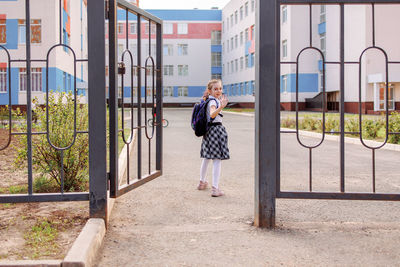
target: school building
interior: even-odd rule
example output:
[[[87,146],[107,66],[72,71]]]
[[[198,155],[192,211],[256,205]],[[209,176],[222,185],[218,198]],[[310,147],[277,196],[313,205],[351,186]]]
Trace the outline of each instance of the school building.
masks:
[[[78,59],[87,58],[87,25],[86,0],[63,0],[61,10],[61,34],[60,30],[59,1],[49,0],[43,0],[39,3],[34,1],[30,6],[31,54],[32,60],[45,60],[49,49],[56,44],[69,45],[71,49],[60,46],[52,49],[49,55],[48,82],[49,90],[56,92],[72,92],[74,85],[74,79],[76,76],[78,95],[86,95],[87,63],[78,63],[74,74],[73,51]],[[12,98],[12,104],[16,106],[21,105],[26,105],[26,62],[11,61],[11,88],[8,87],[8,58],[5,48],[9,52],[11,60],[25,59],[26,51],[26,40],[25,1],[21,0],[1,0],[0,5],[0,49],[0,105],[7,105],[10,91]],[[46,62],[33,61],[31,67],[31,82],[32,98],[38,98],[40,103],[44,103],[46,88]]]
[[[256,0],[232,0],[221,10],[216,9],[202,10],[145,10],[163,20],[163,92],[165,105],[185,106],[197,102],[202,95],[209,78],[221,78],[230,102],[238,106],[247,107],[254,106],[255,78],[255,22]],[[58,1],[43,0],[41,5],[31,5],[32,59],[45,59],[49,48],[59,42],[69,45],[79,58],[87,58],[86,0],[62,0],[62,37],[60,42]],[[359,81],[359,62],[362,51],[372,45],[372,14],[370,5],[345,5],[345,61],[353,64],[346,64],[344,77],[345,89],[345,112],[358,113]],[[400,7],[395,5],[375,5],[375,44],[387,53],[388,58],[389,94],[389,110],[400,110],[400,63],[400,51],[397,47],[400,37],[393,32],[400,24]],[[386,109],[385,96],[386,79],[384,54],[379,49],[368,49],[361,58],[361,100],[363,113],[378,113]],[[309,45],[309,6],[293,5],[281,5],[281,62],[295,62],[301,50]],[[312,45],[320,49],[326,62],[338,62],[340,55],[339,30],[340,30],[339,5],[312,5]],[[299,110],[320,110],[322,94],[322,59],[317,50],[305,50],[299,57]],[[25,58],[25,24],[23,11],[25,0],[2,0],[0,12],[0,44],[9,51],[12,59]],[[60,47],[52,50],[49,63],[49,89],[55,91],[73,91],[74,73],[70,49]],[[137,21],[135,16],[128,15],[128,27],[125,21],[126,15],[124,11],[118,11],[118,61],[122,61],[121,54],[127,49],[135,56],[137,52]],[[296,86],[296,64],[281,64],[281,110],[295,110]],[[334,111],[339,109],[340,64],[325,64],[325,86],[328,110]],[[24,62],[11,62],[11,92],[13,105],[24,105],[26,101],[26,67]],[[44,62],[32,62],[32,86],[33,96],[43,100],[45,89],[46,70]],[[141,47],[143,64],[149,52],[155,58],[155,27],[144,21],[140,30],[142,36]],[[0,46],[0,105],[8,104],[7,54]],[[130,102],[131,92],[136,96],[137,90],[136,75],[132,76],[134,89],[130,89],[130,75],[124,75],[124,86],[119,75],[119,95],[125,97],[125,103]],[[78,63],[76,74],[78,93],[85,96],[87,63]],[[147,75],[149,91],[151,88],[151,77]],[[140,88],[144,97],[144,77]],[[128,32],[128,47],[125,39]],[[109,41],[106,37],[106,50]],[[130,3],[138,4],[136,0]]]

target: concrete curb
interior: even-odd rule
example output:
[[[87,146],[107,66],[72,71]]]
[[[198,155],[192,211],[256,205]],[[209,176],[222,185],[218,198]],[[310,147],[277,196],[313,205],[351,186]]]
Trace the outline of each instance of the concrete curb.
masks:
[[[95,258],[97,254],[98,250],[101,246],[106,231],[104,219],[99,219],[93,218],[88,220],[88,221],[82,230],[80,234],[69,251],[67,255],[64,259],[61,266],[64,267],[79,267],[92,266]]]
[[[314,132],[299,130],[299,133],[303,136],[312,137],[321,139],[323,134]],[[394,144],[386,143],[381,149],[389,150],[394,151],[400,151],[400,145],[396,144]],[[345,138],[345,143],[360,145],[363,145],[360,140],[360,138],[346,137]],[[325,134],[325,139],[327,140],[340,142],[340,136],[337,135]],[[364,140],[364,143],[371,147],[378,147],[383,143],[371,140]],[[223,112],[226,113],[243,116],[253,117],[256,115],[249,113],[243,113],[227,111]],[[294,131],[295,133],[295,129],[285,128],[281,128],[281,130],[288,131]]]

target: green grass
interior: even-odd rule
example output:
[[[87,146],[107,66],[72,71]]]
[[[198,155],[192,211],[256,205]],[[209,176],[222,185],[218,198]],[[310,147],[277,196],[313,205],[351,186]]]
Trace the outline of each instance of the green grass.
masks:
[[[59,233],[54,222],[50,221],[46,218],[40,218],[36,223],[24,236],[26,243],[27,248],[32,256],[33,260],[43,256],[48,256],[57,253],[59,249],[59,247],[56,241]]]

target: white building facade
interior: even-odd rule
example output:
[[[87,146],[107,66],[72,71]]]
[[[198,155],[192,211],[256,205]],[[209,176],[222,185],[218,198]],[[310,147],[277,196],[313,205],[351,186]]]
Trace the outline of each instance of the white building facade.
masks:
[[[61,29],[59,25],[60,17],[59,1],[45,0],[39,2],[33,2],[30,6],[31,28],[31,60],[45,60],[50,47],[60,43],[70,47],[71,49],[61,46],[52,49],[49,55],[48,82],[50,92],[72,92],[74,88],[74,82],[76,78],[78,94],[85,95],[86,91],[79,88],[87,79],[87,63],[79,61],[76,65],[76,71],[74,76],[74,65],[72,49],[78,59],[87,58],[87,23],[86,0],[63,0],[61,8]],[[0,60],[0,105],[8,105],[8,95],[12,95],[12,106],[26,106],[26,62],[12,62],[9,70],[6,49],[9,53],[11,60],[26,59],[26,48],[25,1],[21,0],[8,1],[4,0],[0,4]],[[46,62],[33,61],[31,67],[31,83],[32,97],[38,99],[39,103],[43,104],[46,90]],[[11,88],[9,88],[8,76],[11,71]]]
[[[246,57],[249,53],[252,58],[253,27],[255,20],[254,3],[250,0],[232,0],[222,10],[223,29],[222,34],[223,56],[223,82],[231,101],[241,103],[244,107],[248,102],[254,103],[246,89],[246,82],[254,80],[255,74],[250,59],[246,62]],[[310,47],[309,17],[310,13],[308,5],[282,5],[280,10],[281,14],[281,38],[280,42],[281,62],[296,62],[299,55],[299,69],[298,74],[299,110],[317,110],[311,104],[321,100],[322,84],[322,58],[318,50],[308,49],[299,54],[303,48]],[[345,62],[350,62],[345,66],[344,84],[345,112],[358,113],[359,89],[359,62],[363,50],[373,45],[372,30],[372,10],[371,5],[345,5]],[[327,110],[339,110],[340,70],[340,65],[332,62],[340,62],[340,10],[338,5],[312,5],[312,31],[311,38],[312,46],[318,48],[323,54],[326,62],[325,67],[325,86],[327,101]],[[383,53],[379,49],[373,48],[364,53],[361,62],[361,101],[362,113],[378,114],[386,109],[385,98],[385,62]],[[400,26],[400,17],[396,15],[400,10],[400,5],[375,5],[375,20],[376,46],[381,48],[387,53],[389,62],[399,62],[400,52],[398,48],[399,36],[390,32]],[[295,110],[296,78],[296,64],[281,64],[281,110]],[[389,63],[389,110],[400,110],[400,65],[395,63]],[[245,37],[249,33],[246,45],[242,45],[241,39],[242,31]],[[242,68],[242,58],[245,63]]]

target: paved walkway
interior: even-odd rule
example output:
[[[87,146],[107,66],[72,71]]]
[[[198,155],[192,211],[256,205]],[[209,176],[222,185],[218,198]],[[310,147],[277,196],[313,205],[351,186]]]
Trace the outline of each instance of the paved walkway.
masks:
[[[189,125],[191,111],[187,109],[165,109],[165,116],[171,124],[164,132],[164,175],[157,179],[117,199],[105,240],[96,266],[216,266],[323,265],[397,265],[400,261],[399,245],[400,239],[400,202],[296,200],[277,199],[277,228],[273,230],[261,230],[250,225],[253,219],[254,181],[254,118],[226,113],[224,120],[229,136],[231,159],[223,162],[222,169],[221,186],[226,193],[226,197],[210,198],[210,191],[196,191],[200,163],[199,154],[201,139],[195,137]],[[282,135],[282,185],[284,189],[308,190],[308,152],[297,143],[295,135]],[[338,190],[338,174],[339,144],[333,141],[325,141],[323,145],[315,151],[313,165],[315,190]],[[346,172],[348,176],[346,187],[354,191],[366,191],[371,189],[371,152],[357,145],[346,144]],[[399,192],[400,153],[389,151],[377,151],[377,191]],[[308,138],[309,143],[317,140]]]

